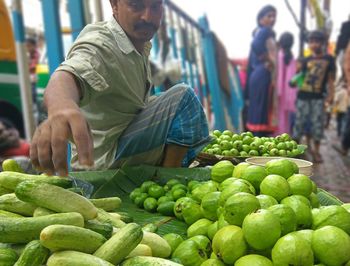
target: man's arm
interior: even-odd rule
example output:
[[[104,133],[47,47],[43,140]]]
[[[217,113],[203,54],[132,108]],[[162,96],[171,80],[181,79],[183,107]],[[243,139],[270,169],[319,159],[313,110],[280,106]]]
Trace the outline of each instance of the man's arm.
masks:
[[[48,113],[48,119],[43,122],[37,129],[33,137],[30,152],[30,156],[34,166],[50,175],[57,173],[63,176],[68,175],[67,158],[67,144],[69,139],[73,141],[76,145],[80,164],[89,166],[93,164],[93,143],[91,133],[88,125],[84,117],[79,108],[78,104],[81,97],[81,91],[78,84],[75,79],[73,74],[63,71],[58,71],[53,74],[45,91],[44,100]]]
[[[347,84],[348,91],[350,94],[350,42],[349,40],[347,47],[346,52],[345,50],[344,61],[344,72]]]
[[[326,101],[327,104],[330,105],[333,103],[334,96],[335,90],[335,85],[334,87],[335,79],[335,74],[333,73],[331,73],[328,78],[328,95]]]
[[[333,103],[335,91],[335,86],[336,68],[335,59],[332,57],[331,56],[330,62],[330,66],[327,83],[328,87],[328,93],[327,97],[326,102],[327,105],[331,105]]]
[[[272,38],[268,38],[267,41],[266,45],[268,53],[268,60],[269,68],[272,74],[272,81],[275,85],[276,80],[276,76],[277,60],[277,46],[275,40]]]

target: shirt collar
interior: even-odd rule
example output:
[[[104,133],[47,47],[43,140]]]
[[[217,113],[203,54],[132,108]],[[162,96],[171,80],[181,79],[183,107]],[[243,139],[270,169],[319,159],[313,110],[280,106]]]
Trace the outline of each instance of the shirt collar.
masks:
[[[137,53],[139,53],[126,34],[122,28],[113,16],[112,17],[108,23],[108,25],[115,38],[116,42],[120,49],[123,53],[128,54],[132,53],[134,51]],[[146,42],[144,48],[144,55],[148,57],[150,54],[151,46],[152,48],[151,42]]]

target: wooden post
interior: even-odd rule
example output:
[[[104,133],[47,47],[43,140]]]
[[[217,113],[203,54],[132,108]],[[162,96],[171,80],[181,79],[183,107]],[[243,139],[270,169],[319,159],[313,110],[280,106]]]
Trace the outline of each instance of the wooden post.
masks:
[[[299,44],[299,58],[302,58],[304,54],[304,45],[306,30],[306,10],[307,0],[301,0],[300,21],[301,29],[300,27]]]

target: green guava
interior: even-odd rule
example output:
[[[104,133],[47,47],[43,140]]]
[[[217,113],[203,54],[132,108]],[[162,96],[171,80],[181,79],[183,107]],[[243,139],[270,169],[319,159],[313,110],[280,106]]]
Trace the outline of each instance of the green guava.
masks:
[[[230,224],[234,225],[241,226],[245,217],[249,214],[255,211],[260,208],[260,204],[257,198],[253,195],[248,193],[242,192],[235,194],[228,198],[224,206],[225,210],[224,211],[224,216],[226,221]]]
[[[307,197],[309,197],[313,190],[313,186],[311,180],[308,176],[301,174],[295,174],[291,176],[287,179],[290,187],[291,194],[296,195],[301,195]]]
[[[305,202],[309,200],[302,196],[298,195],[294,195],[284,198],[281,202],[281,204],[286,205],[292,208],[296,215],[297,229],[307,229],[311,228],[312,222],[312,220],[311,205]]]
[[[254,187],[257,192],[260,190],[260,185],[263,180],[267,175],[267,173],[264,167],[255,165],[250,165],[244,170],[241,176],[241,178],[246,180],[250,182]]]
[[[279,217],[279,219],[281,226],[281,236],[285,235],[288,233],[295,231],[297,228],[296,214],[292,208],[286,205],[280,204],[276,205],[274,205],[268,208],[272,213]]]
[[[219,206],[219,200],[221,192],[217,192],[219,191],[215,192],[212,192],[207,194],[202,198],[201,205],[201,210],[204,217],[213,221],[216,221],[217,219],[217,210]]]
[[[169,233],[163,236],[163,237],[168,243],[171,248],[172,252],[172,254],[175,250],[184,240],[180,235],[173,233]]]
[[[347,210],[349,213],[350,211],[350,203],[345,203],[341,205],[341,206]]]
[[[312,237],[314,230],[308,229],[303,229],[305,230],[301,230],[290,233],[292,235],[297,235],[299,237],[303,238],[305,240],[311,245],[312,241]]]
[[[281,233],[281,227],[280,222],[278,217],[268,210],[260,209],[253,213],[247,215],[244,220],[242,226],[244,237],[247,242],[249,246],[256,250],[264,250],[272,247],[280,237]]]
[[[211,242],[208,237],[201,235],[197,235],[190,238],[188,239],[194,241],[198,244],[200,248],[206,252],[207,257],[209,257],[212,252],[212,249]]]
[[[172,255],[172,259],[176,259],[180,261],[182,265],[195,266],[200,266],[201,264],[202,263],[208,259],[206,252],[202,249],[200,247],[195,241],[191,240],[185,240],[179,245],[173,253]]]
[[[273,266],[273,265],[272,261],[265,257],[260,255],[253,254],[249,254],[242,257],[237,260],[234,265],[237,266]]]
[[[278,203],[276,199],[269,195],[259,194],[261,195],[257,195],[256,197],[258,200],[260,204],[260,208],[262,209],[266,209],[270,207],[270,206],[277,205]]]
[[[341,206],[333,205],[329,206],[320,207],[318,212],[313,214],[312,219],[313,217],[312,229],[316,230],[324,226],[329,225],[335,226],[343,230],[349,234],[350,234],[350,214],[346,209]]]
[[[191,225],[200,219],[203,218],[203,215],[199,204],[195,202],[189,202],[183,206],[182,213],[183,219],[187,225]]]
[[[235,166],[234,170],[233,171],[232,176],[236,178],[241,178],[242,173],[249,165],[250,167],[250,164],[245,162],[242,162]]]
[[[296,169],[299,168],[294,166],[297,165],[293,162],[287,159],[283,159],[285,158],[281,159],[274,159],[266,163],[265,167],[268,175],[273,174],[279,175],[287,179],[291,176],[296,173]]]
[[[191,195],[192,193],[192,198],[199,202],[201,202],[202,198],[209,193],[217,191],[217,184],[212,181],[208,181],[203,183],[202,184],[197,186],[192,190]]]
[[[208,227],[213,223],[212,221],[205,218],[203,218],[198,220],[189,226],[187,230],[187,235],[189,238],[194,236],[199,235],[207,236],[208,234]]]
[[[215,222],[210,225],[209,224],[208,231],[208,237],[211,241],[214,237],[214,236],[218,230],[218,221]]]
[[[346,263],[350,260],[350,236],[346,232],[339,228],[335,226],[326,226],[319,229],[315,230],[312,236],[312,248],[314,252],[315,256],[320,262],[329,266],[335,266],[342,265]]]
[[[199,266],[225,266],[225,264],[221,261],[218,259],[209,259],[205,261]]]
[[[229,197],[237,193],[241,192],[245,192],[250,194],[255,195],[255,190],[253,186],[248,184],[247,185],[248,181],[247,181],[240,179],[233,182],[224,189],[221,193],[219,200],[219,204],[220,206],[224,206],[225,203]]]
[[[298,235],[292,234],[294,233],[289,233],[278,240],[274,246],[272,250],[272,257],[273,265],[278,266],[298,265],[307,266],[314,266],[314,260],[313,251],[310,244],[305,239]]]
[[[273,197],[279,202],[284,198],[290,195],[290,187],[286,179],[283,177],[279,175],[272,174],[265,177],[263,181],[261,182],[260,187],[260,193],[263,194],[269,195]]]
[[[220,183],[224,181],[226,179],[233,176],[232,175],[232,174],[235,167],[234,166],[231,161],[225,160],[221,160],[223,161],[220,161],[213,166],[211,170],[211,178],[212,180]]]
[[[219,187],[219,191],[222,191],[234,181],[238,180],[238,178],[232,177],[229,178],[225,180],[221,183],[220,183]]]
[[[239,258],[243,256],[247,253],[247,245],[244,239],[243,231],[239,226],[230,225],[222,228],[216,233],[213,240],[212,245],[213,250],[217,257],[225,263],[228,264],[233,264]]]
[[[318,197],[313,191],[308,198],[310,202],[312,208],[319,208],[320,206],[320,202]]]

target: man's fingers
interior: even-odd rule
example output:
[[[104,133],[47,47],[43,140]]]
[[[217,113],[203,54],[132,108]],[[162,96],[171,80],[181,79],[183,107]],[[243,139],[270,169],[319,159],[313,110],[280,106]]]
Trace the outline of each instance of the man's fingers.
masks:
[[[75,143],[78,155],[79,163],[80,164],[84,166],[92,166],[94,162],[93,157],[93,142],[91,132],[86,121],[79,116],[80,117],[76,117],[72,120],[71,121],[70,125],[72,137],[74,142]]]
[[[37,142],[38,143],[37,148],[38,155],[38,159],[41,169],[46,173],[53,176],[54,172],[55,174],[54,167],[52,160],[51,141],[51,127],[48,123],[44,123],[40,128],[40,137]]]
[[[67,158],[67,148],[69,132],[70,129],[67,122],[60,122],[62,123],[58,123],[52,124],[51,129],[51,142],[52,160],[55,170],[59,176],[66,176],[68,175]]]
[[[38,139],[40,139],[40,132],[39,127],[35,132],[35,133],[32,139],[30,147],[30,158],[33,165],[36,169],[40,171],[42,170],[39,162],[38,153],[37,148],[38,150]]]

